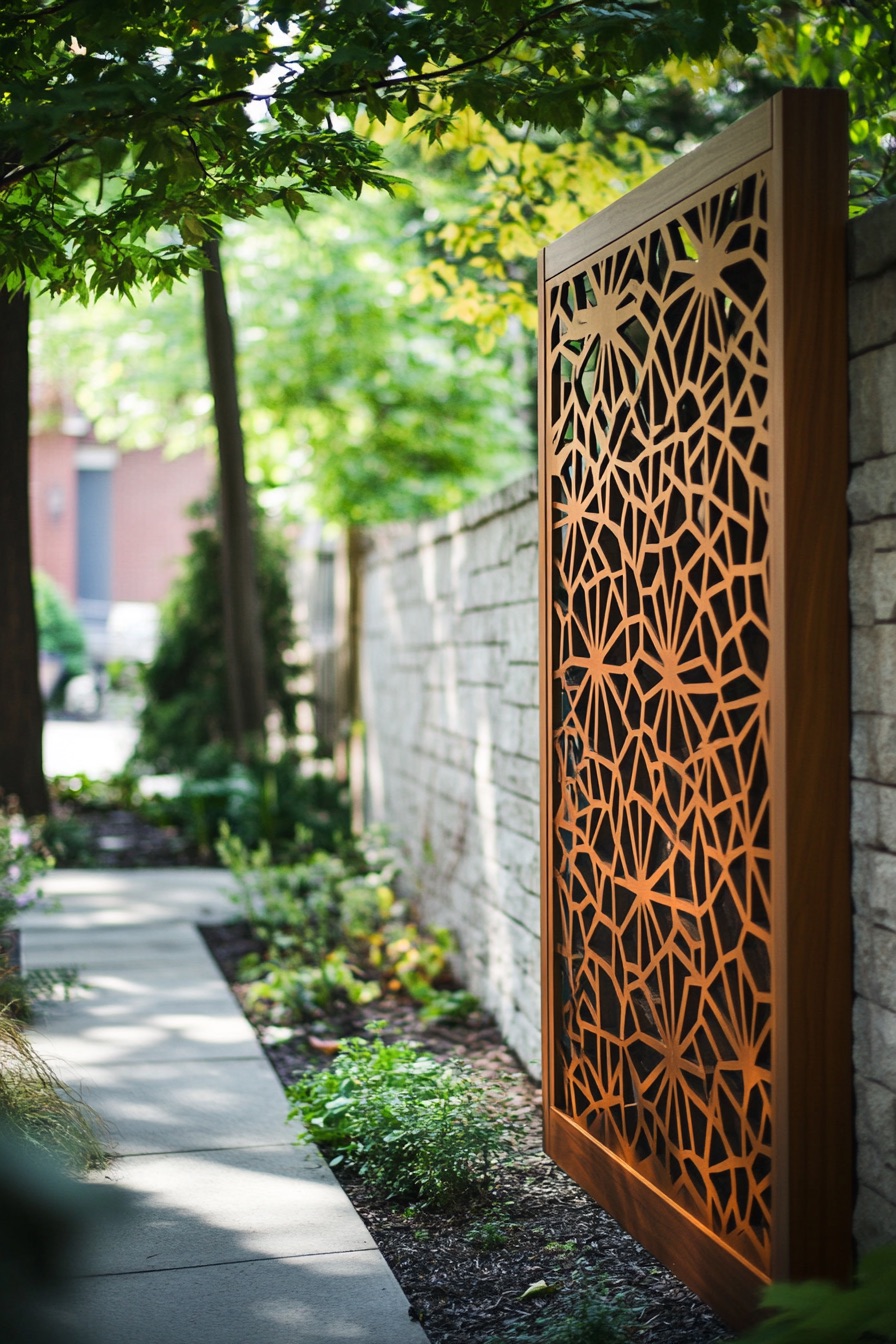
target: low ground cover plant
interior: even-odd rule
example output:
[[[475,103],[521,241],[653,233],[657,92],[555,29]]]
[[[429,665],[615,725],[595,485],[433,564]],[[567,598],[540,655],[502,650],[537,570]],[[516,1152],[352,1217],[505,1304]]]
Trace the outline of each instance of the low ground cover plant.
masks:
[[[341,845],[337,853],[317,850],[299,863],[273,864],[267,843],[252,851],[225,826],[217,852],[236,880],[240,910],[263,950],[242,960],[241,977],[249,986],[244,1000],[247,1010],[281,1025],[314,1017],[340,1001],[356,1004],[370,1003],[386,992],[406,992],[420,1005],[422,1016],[461,1016],[476,1007],[476,996],[450,987],[449,957],[456,947],[448,930],[422,927],[412,919],[407,904],[397,897],[394,886],[399,858],[380,833],[371,832]]]
[[[101,863],[103,857],[96,846],[95,821],[108,814],[124,811],[135,811],[139,806],[138,775],[126,769],[106,779],[96,779],[81,771],[48,779],[51,808],[49,814],[38,822],[41,843],[59,865],[65,867],[93,867]]]
[[[410,1041],[386,1044],[375,1023],[367,1036],[343,1039],[329,1068],[305,1074],[287,1089],[291,1118],[301,1121],[300,1139],[307,1136],[320,1145],[334,1166],[345,1161],[371,1186],[387,1196],[416,1206],[450,1208],[479,1199],[489,1193],[497,1163],[513,1160],[514,1130],[510,1118],[503,1112],[498,1091],[477,1080],[461,1064],[442,1062]]]
[[[97,834],[104,829],[104,818],[123,820],[125,813],[145,836],[153,831],[170,839],[169,852],[206,863],[215,861],[215,843],[224,824],[251,849],[264,842],[277,862],[288,863],[319,849],[333,849],[351,828],[346,787],[294,751],[286,751],[276,760],[259,756],[247,761],[238,761],[229,745],[218,743],[201,751],[190,769],[176,776],[147,777],[131,766],[108,780],[95,780],[82,773],[50,780],[52,811],[41,823],[41,840],[60,865],[83,867],[95,866],[107,859],[97,844]]]

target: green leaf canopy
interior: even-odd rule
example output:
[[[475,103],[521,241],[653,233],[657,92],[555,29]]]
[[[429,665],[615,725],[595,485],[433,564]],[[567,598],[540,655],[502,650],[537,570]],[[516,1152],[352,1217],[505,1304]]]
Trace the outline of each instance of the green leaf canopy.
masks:
[[[347,0],[298,7],[278,2],[239,4],[216,0],[179,4],[153,0],[64,0],[44,4],[15,0],[0,11],[0,276],[11,290],[34,283],[60,294],[128,293],[140,280],[160,289],[201,263],[200,246],[223,218],[246,216],[275,201],[294,213],[305,205],[307,192],[356,195],[364,185],[388,186],[391,179],[376,144],[353,128],[362,109],[374,120],[413,115],[421,132],[437,138],[464,107],[496,122],[577,127],[587,107],[608,93],[621,95],[637,74],[674,54],[713,55],[723,42],[750,45],[747,7],[738,0],[642,0],[637,5],[608,0],[600,5],[517,0]]]

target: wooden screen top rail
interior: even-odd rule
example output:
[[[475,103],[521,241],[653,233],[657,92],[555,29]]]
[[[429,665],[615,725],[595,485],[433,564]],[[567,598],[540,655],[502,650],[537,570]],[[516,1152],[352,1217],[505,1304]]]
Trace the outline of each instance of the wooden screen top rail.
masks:
[[[696,192],[710,185],[731,170],[768,151],[773,143],[772,103],[768,102],[742,118],[724,133],[698,147],[544,249],[545,279],[551,279],[596,251],[620,238],[633,228],[643,228],[645,220],[677,205]]]

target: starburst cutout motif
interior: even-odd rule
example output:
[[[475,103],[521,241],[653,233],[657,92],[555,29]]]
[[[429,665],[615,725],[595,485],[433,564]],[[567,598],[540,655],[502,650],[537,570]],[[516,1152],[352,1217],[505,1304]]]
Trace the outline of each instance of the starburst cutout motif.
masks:
[[[550,486],[554,525],[553,574],[556,798],[554,884],[559,913],[557,951],[562,1000],[560,1048],[567,1115],[758,1268],[768,1270],[771,1158],[768,727],[768,430],[766,182],[755,170],[714,188],[695,204],[558,278],[549,298]]]

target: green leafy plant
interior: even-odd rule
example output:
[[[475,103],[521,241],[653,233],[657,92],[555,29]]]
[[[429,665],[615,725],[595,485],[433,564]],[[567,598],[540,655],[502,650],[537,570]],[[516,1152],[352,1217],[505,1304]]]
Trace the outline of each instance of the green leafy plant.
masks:
[[[364,1180],[390,1198],[446,1209],[486,1194],[492,1181],[497,1159],[510,1160],[513,1154],[512,1125],[501,1113],[499,1093],[478,1082],[459,1064],[442,1062],[409,1041],[386,1044],[375,1027],[368,1039],[353,1036],[340,1042],[340,1050],[329,1069],[303,1076],[286,1091],[291,1103],[290,1117],[301,1121],[302,1133],[321,1145],[334,1165],[345,1160]]]
[[[105,779],[96,779],[82,772],[53,777],[48,782],[51,800],[55,806],[73,806],[86,811],[106,811],[116,809],[132,809],[137,805],[139,798],[139,774],[127,768]]]
[[[466,989],[437,989],[429,986],[422,999],[419,1016],[424,1021],[443,1021],[464,1022],[479,1008],[479,1000],[476,995]]]
[[[98,857],[94,838],[88,826],[79,817],[63,812],[55,812],[44,818],[41,828],[41,841],[56,863],[66,867],[90,867],[95,865]]]
[[[57,863],[66,867],[94,867],[101,862],[94,829],[88,824],[86,816],[116,810],[139,811],[140,799],[138,787],[139,777],[134,771],[124,770],[108,779],[95,779],[82,772],[54,777],[48,781],[51,809],[37,824],[41,844]]]
[[[269,846],[264,843],[252,852],[225,826],[217,850],[237,882],[236,902],[265,951],[243,960],[240,976],[251,985],[244,1000],[250,1012],[266,1014],[279,1025],[326,1009],[340,999],[354,1004],[371,1002],[384,991],[405,991],[421,1005],[421,1016],[461,1018],[478,1006],[474,995],[445,986],[449,956],[454,947],[452,936],[444,929],[422,930],[408,918],[407,906],[396,896],[393,885],[398,869],[397,854],[375,833],[343,846],[341,853],[316,852],[297,864],[272,864]]]
[[[30,1023],[33,1018],[33,1006],[35,1002],[57,997],[57,991],[61,991],[62,998],[67,1000],[75,987],[81,983],[79,969],[72,967],[35,968],[24,973],[0,961],[0,1013],[5,1013],[23,1023]]]
[[[329,1008],[340,999],[353,1004],[370,1003],[380,996],[380,989],[377,983],[362,979],[349,962],[344,949],[336,949],[326,954],[317,965],[263,963],[246,967],[243,972],[252,980],[245,993],[244,1006],[249,1015],[257,1015],[261,1009],[276,1024],[312,1016]]]
[[[509,1237],[510,1225],[509,1219],[506,1213],[500,1212],[491,1216],[475,1222],[468,1227],[465,1236],[467,1241],[478,1249],[486,1252],[500,1249],[507,1245]]]
[[[34,1050],[20,1025],[5,1011],[0,1010],[0,1120],[8,1130],[26,1142],[51,1153],[72,1170],[83,1171],[105,1165],[106,1157],[101,1122],[94,1112],[69,1088],[60,1080]]]
[[[42,652],[54,655],[61,660],[65,679],[86,672],[88,664],[86,641],[82,625],[57,585],[43,572],[36,570],[32,577],[39,646]]]
[[[741,1344],[890,1344],[896,1341],[896,1242],[871,1251],[859,1263],[854,1287],[845,1289],[829,1282],[813,1281],[795,1284],[771,1284],[764,1292],[761,1306],[773,1313],[740,1339]]]

